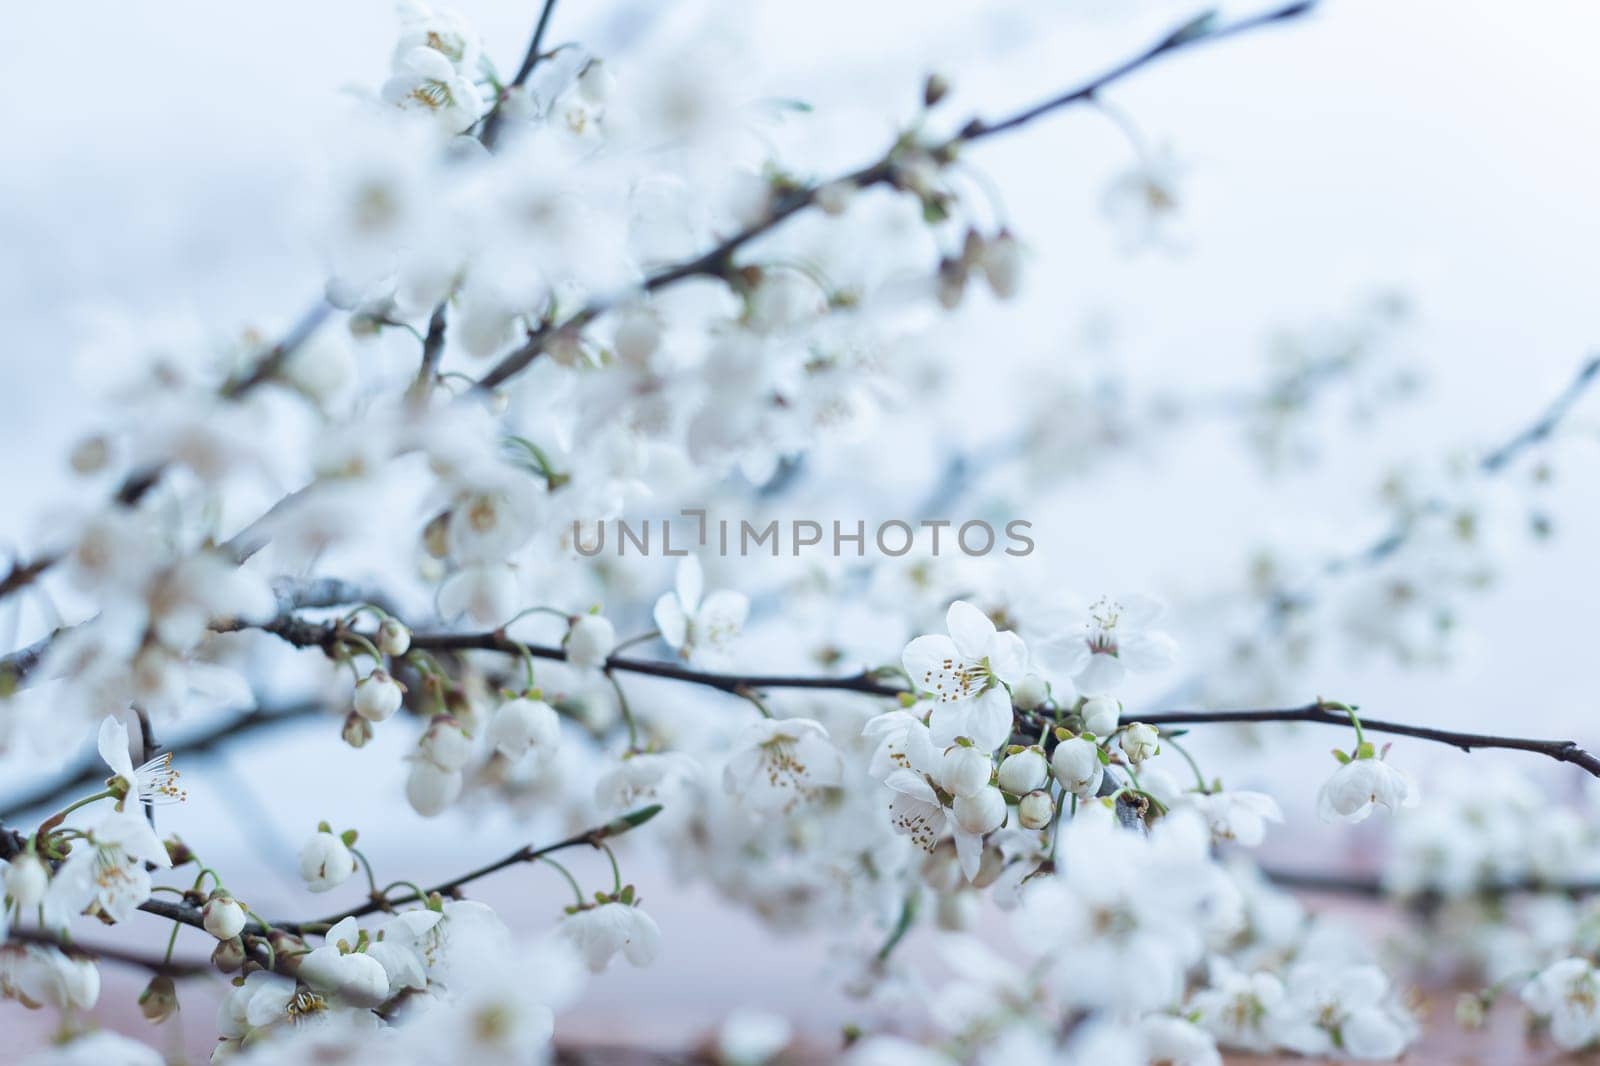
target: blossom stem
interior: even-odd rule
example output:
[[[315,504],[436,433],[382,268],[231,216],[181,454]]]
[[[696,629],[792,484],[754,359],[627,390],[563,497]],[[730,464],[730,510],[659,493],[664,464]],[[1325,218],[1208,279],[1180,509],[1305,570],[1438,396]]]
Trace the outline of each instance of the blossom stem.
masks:
[[[895,925],[889,936],[876,955],[876,961],[880,964],[885,963],[899,944],[905,937],[915,922],[918,910],[918,893],[914,891],[906,896]]]
[[[369,885],[370,897],[375,900],[386,900],[386,894],[379,891],[374,872],[370,862],[361,849],[352,846],[348,849],[360,862],[365,872]]]
[[[1198,791],[1202,794],[1209,794],[1210,789],[1198,764],[1191,754],[1169,734],[1162,737],[1163,743],[1171,747],[1178,752],[1187,763],[1194,774],[1198,787]]]
[[[608,844],[601,842],[597,845],[606,855],[613,873],[613,894],[620,894],[622,890],[622,882],[619,865],[613,850]]]
[[[624,690],[612,670],[608,668],[604,672],[614,691],[618,700],[619,710],[625,722],[628,734],[629,751],[640,751],[637,726]]]
[[[116,798],[120,793],[115,789],[108,788],[73,802],[48,818],[39,827],[35,836],[44,836],[61,824],[69,814],[79,809],[103,799]]]
[[[577,906],[581,908],[587,904],[580,886],[567,867],[549,856],[539,856],[537,860],[554,868],[561,874],[573,890]]]

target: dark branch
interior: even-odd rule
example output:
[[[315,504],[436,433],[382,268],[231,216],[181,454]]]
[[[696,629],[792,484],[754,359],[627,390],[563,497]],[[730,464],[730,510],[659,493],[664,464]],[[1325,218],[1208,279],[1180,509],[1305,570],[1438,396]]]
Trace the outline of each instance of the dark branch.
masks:
[[[1527,751],[1578,766],[1592,775],[1600,777],[1600,759],[1570,740],[1545,740],[1459,732],[1362,717],[1361,724],[1366,731],[1411,737],[1446,744],[1467,752],[1479,749],[1501,749]],[[1160,711],[1136,716],[1136,720],[1159,726],[1182,726],[1234,722],[1302,722],[1349,727],[1350,716],[1321,702],[1302,707],[1281,709],[1204,711]]]
[[[255,733],[311,718],[325,709],[318,703],[307,702],[278,708],[257,708],[246,713],[229,717],[198,731],[180,737],[163,748],[177,759],[207,752]],[[54,778],[30,790],[6,796],[0,803],[6,819],[16,820],[23,813],[54,804],[76,792],[102,785],[109,771],[96,755],[89,755]]]
[[[486,119],[479,138],[486,148],[493,148],[497,142],[500,128],[503,121],[502,107],[509,93],[524,85],[543,56],[542,49],[543,41],[557,0],[545,0],[535,29],[523,59],[511,83],[501,92]]]
[[[8,934],[6,943],[23,943],[56,948],[68,956],[117,963],[144,970],[155,975],[162,975],[177,978],[201,975],[213,971],[213,967],[207,963],[173,961],[120,948],[98,945],[87,945],[59,938],[47,932],[13,927]]]

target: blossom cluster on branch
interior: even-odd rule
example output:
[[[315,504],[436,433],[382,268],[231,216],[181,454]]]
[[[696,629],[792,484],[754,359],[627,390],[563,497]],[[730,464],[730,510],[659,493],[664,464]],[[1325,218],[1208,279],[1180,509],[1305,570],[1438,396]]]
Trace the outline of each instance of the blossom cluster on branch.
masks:
[[[1336,699],[1238,710],[1227,688],[1307,697],[1308,641],[1329,627],[1320,597],[1342,585],[1347,636],[1411,662],[1430,661],[1488,571],[1486,486],[1549,439],[1600,366],[1592,363],[1533,427],[1437,484],[1391,483],[1381,539],[1317,563],[1263,564],[1211,629],[1224,649],[1189,663],[1207,707],[1146,706],[1139,690],[1180,660],[1161,602],[1140,593],[1075,594],[939,545],[946,519],[919,522],[915,551],[798,570],[759,555],[734,565],[706,543],[671,560],[585,551],[574,530],[626,516],[724,504],[756,517],[816,500],[802,468],[938,389],[936,360],[918,346],[965,313],[1014,300],[1025,286],[1029,247],[970,181],[976,145],[1078,104],[1167,56],[1302,17],[1304,2],[1233,21],[1193,18],[1093,79],[997,118],[953,118],[946,79],[934,75],[882,154],[839,176],[812,177],[779,157],[763,134],[798,108],[752,99],[736,58],[705,39],[631,61],[546,42],[556,4],[546,0],[522,64],[507,79],[460,16],[406,2],[387,80],[354,101],[318,233],[329,264],[326,298],[281,331],[221,338],[185,323],[105,339],[89,354],[107,418],[69,457],[79,490],[0,579],[0,594],[38,634],[0,664],[0,747],[59,760],[93,736],[98,759],[41,792],[7,800],[0,832],[0,997],[64,1013],[63,1041],[38,1061],[160,1062],[152,1049],[81,1024],[99,997],[100,964],[144,968],[143,1016],[166,1022],[204,974],[225,979],[214,1061],[531,1062],[550,1054],[562,1011],[615,962],[648,967],[672,938],[644,906],[654,890],[623,868],[704,884],[777,930],[824,933],[840,942],[839,979],[872,1019],[847,1050],[856,1063],[1217,1063],[1223,1049],[1389,1060],[1417,1039],[1415,1004],[1362,940],[1270,883],[1249,857],[1286,814],[1272,794],[1228,785],[1187,748],[1189,730],[1228,723],[1292,723],[1340,738],[1314,803],[1330,823],[1403,813],[1384,887],[1463,913],[1495,885],[1590,878],[1593,830],[1578,817],[1542,818],[1515,785],[1446,787],[1433,807],[1384,738],[1531,754],[1600,776],[1600,761],[1573,741],[1466,733],[1379,719]],[[212,750],[292,726],[328,760],[352,759],[420,819],[507,812],[535,841],[433,885],[427,870],[388,869],[316,780],[291,782],[327,803],[331,820],[299,828],[305,913],[263,916],[253,888],[185,842],[188,781]],[[1330,337],[1282,337],[1265,386],[1219,400],[1151,394],[1158,421],[1234,417],[1271,468],[1315,451],[1302,419],[1330,382],[1349,384],[1363,418],[1412,393],[1413,377],[1370,356],[1401,310],[1383,297]],[[1555,934],[1523,944],[1521,997],[1564,1047],[1600,1038],[1593,923],[1572,903]],[[1058,394],[1041,390],[984,476],[1036,485],[1131,429],[1127,409],[1085,400],[1097,420],[1063,417]],[[470,895],[483,877],[556,877],[572,894],[547,931],[527,932]],[[1156,227],[1174,207],[1170,168],[1152,154],[1109,197]],[[722,1032],[722,1062],[767,1062],[790,1042],[786,1023],[748,1018]],[[171,929],[164,955],[127,949],[114,936],[136,923]],[[967,500],[975,462],[961,461],[924,513]],[[308,901],[364,887],[358,903],[318,917]],[[985,906],[1004,910],[1010,938],[975,934]],[[572,850],[605,860],[598,884],[564,862]],[[922,926],[937,930],[925,959],[899,949]]]

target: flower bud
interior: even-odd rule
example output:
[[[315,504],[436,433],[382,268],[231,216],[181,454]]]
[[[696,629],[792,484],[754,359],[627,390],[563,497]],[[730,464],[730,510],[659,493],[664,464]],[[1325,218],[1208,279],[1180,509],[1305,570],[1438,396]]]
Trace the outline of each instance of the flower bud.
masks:
[[[1045,680],[1037,674],[1029,673],[1012,686],[1012,702],[1018,708],[1024,710],[1033,710],[1044,704],[1049,696],[1048,686]]]
[[[219,941],[211,956],[212,963],[220,972],[227,973],[237,972],[243,967],[247,958],[246,948],[241,938],[235,937],[230,939]]]
[[[395,618],[386,618],[379,626],[376,643],[380,650],[388,656],[402,656],[410,649],[412,632],[402,623]]]
[[[460,794],[465,779],[459,770],[444,770],[425,759],[416,759],[412,762],[405,788],[407,799],[414,810],[424,817],[433,817],[443,812]]]
[[[947,839],[934,848],[922,862],[921,873],[924,883],[936,893],[945,894],[953,892],[963,884],[964,878],[959,862],[959,858],[952,842]]]
[[[214,893],[202,909],[202,919],[205,930],[219,940],[224,941],[238,937],[245,925],[246,917],[244,909],[232,897],[219,892]]]
[[[961,891],[942,895],[938,898],[935,917],[938,928],[948,932],[960,932],[970,929],[975,923],[980,907],[980,901],[976,892],[968,891]]]
[[[1047,779],[1049,767],[1044,755],[1036,748],[1028,748],[1007,756],[1000,765],[998,773],[998,783],[1000,788],[1011,795],[1020,796],[1043,786]]]
[[[1136,722],[1123,731],[1120,741],[1121,748],[1130,761],[1137,765],[1153,756],[1159,752],[1158,731],[1154,726]]]
[[[925,107],[931,108],[937,105],[946,97],[950,90],[950,85],[947,79],[941,74],[933,73],[926,78],[923,88],[923,102]]]
[[[1000,790],[989,785],[970,795],[957,795],[951,808],[956,822],[964,832],[975,835],[982,835],[999,828],[1004,824],[1008,807]]]
[[[986,846],[981,853],[979,868],[971,883],[976,888],[986,888],[994,883],[1006,869],[1005,857],[998,847]]]
[[[956,796],[970,796],[989,786],[993,763],[988,755],[970,746],[956,745],[947,750],[943,756],[940,769],[940,781],[942,789]]]
[[[384,669],[376,668],[356,685],[353,702],[355,711],[368,721],[377,722],[385,720],[393,715],[401,706],[403,689]]]
[[[1121,706],[1117,700],[1108,697],[1096,696],[1087,699],[1080,711],[1084,730],[1098,737],[1108,737],[1115,731],[1120,723]]]
[[[991,289],[999,300],[1008,300],[1015,296],[1019,287],[1021,268],[1020,245],[1008,231],[1002,230],[999,235],[985,244],[980,260],[982,269]]]
[[[826,215],[837,217],[845,213],[854,197],[855,186],[847,181],[837,181],[822,186],[815,194],[815,202]]]
[[[585,614],[572,623],[566,643],[567,661],[579,669],[591,669],[601,667],[610,655],[616,644],[615,630],[611,622],[602,616]]]
[[[541,700],[518,698],[506,702],[497,709],[488,727],[488,740],[507,759],[519,759],[532,750],[549,751],[559,743],[560,735],[559,720],[555,710]]]
[[[25,914],[33,910],[43,898],[49,883],[49,873],[45,865],[34,852],[28,851],[17,856],[5,870],[4,883],[4,895],[8,896],[16,906],[19,913]]]
[[[356,870],[356,861],[344,841],[330,832],[320,830],[303,847],[299,855],[300,871],[310,891],[315,892],[327,891],[343,883]]]
[[[97,473],[105,468],[110,459],[110,444],[104,436],[96,434],[79,441],[73,448],[70,455],[70,465],[77,474],[87,476]]]
[[[1104,767],[1100,760],[1100,753],[1096,745],[1080,737],[1071,737],[1058,744],[1052,756],[1051,765],[1054,775],[1063,788],[1081,798],[1091,797],[1098,792],[1104,773]]]
[[[1044,829],[1050,824],[1056,809],[1054,800],[1047,791],[1040,789],[1028,793],[1020,798],[1018,805],[1019,821],[1024,828],[1033,830]]]
[[[347,715],[343,724],[341,734],[342,738],[349,746],[359,749],[372,739],[373,735],[372,724],[353,710]]]
[[[138,997],[138,1003],[142,1014],[150,1022],[159,1024],[178,1011],[179,1005],[174,981],[170,976],[158,975],[151,980]]]
[[[471,742],[457,721],[449,716],[435,716],[419,742],[419,749],[422,755],[440,769],[447,771],[459,771],[467,764],[472,752]]]
[[[655,314],[645,309],[633,308],[620,313],[613,340],[613,346],[619,359],[627,365],[641,369],[649,366],[651,358],[659,348],[662,335],[661,322]]]

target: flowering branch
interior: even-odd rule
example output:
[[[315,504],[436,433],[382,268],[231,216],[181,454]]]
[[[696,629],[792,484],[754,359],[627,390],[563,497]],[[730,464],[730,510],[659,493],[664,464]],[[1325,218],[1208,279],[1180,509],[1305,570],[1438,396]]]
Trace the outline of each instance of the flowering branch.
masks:
[[[331,306],[319,301],[290,331],[248,370],[224,383],[219,393],[224,399],[237,400],[275,376],[288,358],[316,332],[331,311]],[[62,559],[61,554],[47,553],[27,562],[15,561],[0,582],[0,599],[30,585]],[[147,467],[131,472],[113,496],[114,503],[126,507],[136,506],[159,481],[163,470],[159,467]]]
[[[1427,892],[1414,896],[1403,896],[1386,888],[1380,878],[1367,875],[1288,870],[1264,867],[1261,872],[1269,881],[1281,887],[1303,891],[1374,898],[1397,898],[1423,903],[1435,901],[1441,898],[1437,893]],[[1473,886],[1472,895],[1478,898],[1496,899],[1512,895],[1545,893],[1564,895],[1573,899],[1600,894],[1600,881],[1588,880],[1566,881],[1525,878]]]
[[[1571,740],[1545,740],[1459,732],[1374,719],[1363,716],[1360,720],[1365,731],[1391,734],[1443,743],[1469,753],[1476,749],[1494,748],[1532,752],[1578,766],[1592,775],[1600,777],[1600,759]],[[1347,711],[1335,709],[1329,704],[1318,702],[1303,707],[1282,709],[1203,711],[1159,711],[1138,716],[1138,720],[1153,725],[1192,725],[1231,722],[1306,722],[1349,727],[1352,721]]]
[[[527,80],[543,56],[540,49],[557,0],[545,0],[534,32],[522,61],[511,83],[499,94],[482,127],[480,138],[485,147],[494,148],[503,117],[503,105],[510,92],[521,87]]]
[[[611,656],[605,661],[604,670],[627,672],[695,684],[742,697],[766,689],[807,689],[851,692],[874,696],[901,697],[910,691],[904,686],[882,682],[872,670],[848,676],[730,674],[703,671],[673,663]],[[1600,759],[1571,740],[1549,740],[1457,732],[1362,717],[1361,722],[1366,730],[1444,743],[1467,752],[1484,747],[1528,751],[1573,764],[1600,778]],[[1233,722],[1306,722],[1349,727],[1350,714],[1322,701],[1297,708],[1211,711],[1157,711],[1137,716],[1138,720],[1150,725],[1194,725]],[[481,650],[554,661],[567,660],[565,648],[514,641],[502,631],[480,633],[446,634],[415,633],[411,646],[433,652]],[[299,647],[319,647],[331,653],[351,632],[337,624],[316,624],[287,616],[260,627]],[[1035,717],[1029,722],[1036,732],[1045,722]]]
[[[40,930],[12,928],[6,939],[12,943],[24,943],[56,948],[71,957],[79,957],[99,961],[110,961],[144,970],[152,974],[177,978],[202,975],[213,971],[212,965],[195,962],[181,962],[120,948],[98,945],[85,945],[56,936]]]
[[[902,155],[909,148],[924,151],[933,159],[952,160],[962,147],[1016,129],[1054,111],[1095,99],[1096,93],[1164,56],[1202,42],[1219,40],[1304,15],[1314,7],[1314,0],[1299,0],[1286,6],[1217,27],[1211,14],[1190,21],[1142,52],[1077,87],[993,121],[974,118],[952,136],[934,145],[918,146],[901,138],[882,159],[834,179],[792,189],[776,199],[764,217],[746,226],[701,255],[646,277],[639,289],[646,294],[695,276],[726,277],[734,273],[733,255],[750,242],[771,231],[796,214],[817,203],[824,190],[839,186],[862,189],[884,184],[898,185],[903,178]],[[619,302],[615,296],[593,302],[561,322],[547,322],[531,332],[526,343],[503,358],[476,383],[479,389],[492,390],[523,371],[553,338],[580,330]]]
[[[536,861],[553,853],[580,846],[600,848],[606,840],[619,836],[650,821],[662,810],[660,804],[652,804],[557,842],[539,847],[526,845],[500,859],[464,873],[418,893],[414,891],[398,897],[374,896],[365,903],[322,919],[307,921],[272,921],[267,926],[257,921],[246,922],[243,932],[260,938],[275,932],[294,934],[322,931],[346,918],[363,916],[407,904],[424,902],[431,896],[456,897],[465,885],[510,867]],[[141,904],[139,909],[156,916],[198,928],[204,927],[201,909],[189,902],[178,903],[152,898]]]

